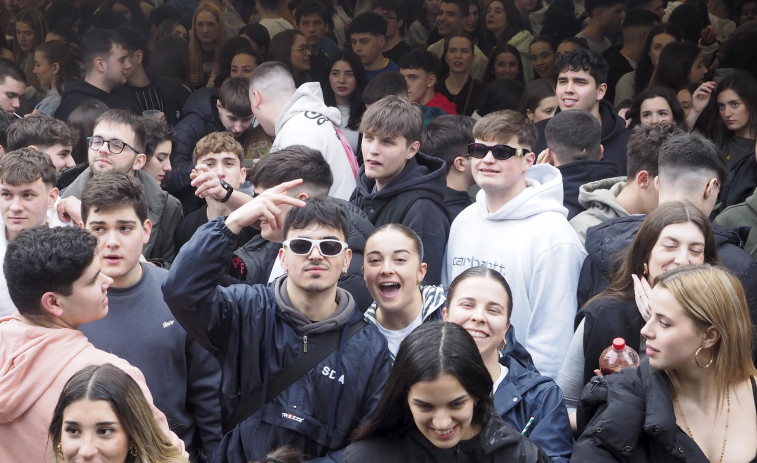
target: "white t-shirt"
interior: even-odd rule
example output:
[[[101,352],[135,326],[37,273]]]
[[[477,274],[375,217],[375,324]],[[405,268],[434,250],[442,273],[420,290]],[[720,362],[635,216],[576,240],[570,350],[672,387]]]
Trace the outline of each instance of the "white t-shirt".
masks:
[[[376,319],[376,326],[381,333],[386,339],[388,343],[388,347],[393,357],[396,357],[400,344],[404,338],[408,335],[417,327],[423,323],[422,315],[422,311],[419,311],[418,315],[410,325],[400,330],[391,330],[384,328]]]

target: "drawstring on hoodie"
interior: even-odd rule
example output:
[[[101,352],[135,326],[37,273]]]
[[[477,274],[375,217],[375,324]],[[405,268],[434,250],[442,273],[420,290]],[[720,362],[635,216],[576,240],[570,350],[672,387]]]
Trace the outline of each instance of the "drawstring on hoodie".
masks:
[[[340,389],[340,381],[338,380],[341,374],[341,370],[342,356],[347,335],[350,324],[348,323],[343,327],[338,350],[337,351],[337,356],[335,368],[338,369],[335,375],[336,379],[332,385],[331,398],[329,404],[328,427],[327,435],[330,439],[333,435],[336,410],[336,406]]]

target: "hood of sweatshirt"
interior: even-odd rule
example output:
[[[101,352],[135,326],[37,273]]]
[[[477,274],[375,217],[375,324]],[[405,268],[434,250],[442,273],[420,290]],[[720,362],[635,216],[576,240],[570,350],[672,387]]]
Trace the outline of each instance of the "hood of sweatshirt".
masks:
[[[283,126],[292,118],[297,115],[304,113],[305,117],[316,119],[320,117],[325,117],[338,127],[341,121],[341,113],[337,108],[328,106],[324,103],[321,85],[317,82],[308,82],[299,87],[283,109],[275,125],[275,132],[279,133]]]
[[[478,192],[475,204],[478,212],[482,218],[490,220],[516,220],[525,219],[544,212],[557,212],[567,217],[568,211],[563,205],[563,194],[562,179],[559,169],[547,164],[539,164],[531,167],[526,173],[526,182],[527,188],[496,211],[492,213],[488,212],[485,197],[485,192],[482,190]]]
[[[0,320],[0,331],[2,338],[0,345],[0,423],[8,423],[16,420],[28,411],[47,390],[70,361],[90,344],[82,341],[83,334],[75,329],[54,329],[28,325],[22,322],[16,317],[9,317]],[[53,360],[46,362],[42,359]]]
[[[599,110],[601,121],[601,140],[603,145],[607,145],[616,137],[626,131],[626,121],[618,115],[613,105],[604,100],[600,100]]]
[[[378,192],[374,192],[375,180],[366,176],[364,167],[361,167],[358,177],[357,189],[354,194],[356,204],[364,210],[366,202],[377,201],[394,197],[400,193],[410,190],[420,190],[422,197],[436,199],[438,203],[442,204],[444,199],[444,191],[446,187],[446,168],[443,160],[418,152],[414,157],[407,161],[402,171],[387,185]]]
[[[182,112],[185,116],[189,114],[194,114],[198,116],[206,122],[214,124],[220,124],[221,130],[225,130],[220,122],[216,105],[218,98],[218,89],[209,87],[205,87],[191,93],[182,107]]]
[[[101,99],[110,95],[110,93],[100,89],[82,79],[75,79],[66,85],[62,96],[64,97],[75,94],[81,95],[85,97],[90,97],[98,99]]]
[[[618,212],[615,216],[624,216],[629,214],[617,203],[616,198],[625,184],[626,180],[624,175],[619,177],[608,178],[584,184],[579,189],[579,194],[578,199],[580,204],[586,208],[587,210],[593,208],[614,210]]]

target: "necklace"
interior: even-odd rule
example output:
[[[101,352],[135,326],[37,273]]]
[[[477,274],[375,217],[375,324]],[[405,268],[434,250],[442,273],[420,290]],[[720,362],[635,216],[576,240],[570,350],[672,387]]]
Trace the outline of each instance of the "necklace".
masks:
[[[724,438],[720,456],[719,463],[722,463],[727,443],[727,435],[729,423],[730,409],[730,385],[727,389],[726,400],[727,398],[727,412],[725,428]],[[686,415],[676,396],[674,400],[680,410],[683,422],[686,432],[690,438],[696,442],[693,434],[687,422]]]

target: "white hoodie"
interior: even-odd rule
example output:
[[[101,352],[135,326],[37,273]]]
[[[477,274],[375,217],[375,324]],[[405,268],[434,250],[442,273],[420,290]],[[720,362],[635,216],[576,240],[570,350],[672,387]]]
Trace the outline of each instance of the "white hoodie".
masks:
[[[545,163],[532,167],[526,174],[526,189],[493,213],[487,212],[485,191],[479,191],[476,202],[461,212],[452,223],[442,275],[442,283],[446,288],[456,276],[466,269],[475,266],[484,266],[496,270],[506,277],[513,293],[513,312],[511,318],[516,336],[532,356],[536,366],[543,375],[557,378],[573,334],[573,321],[576,311],[576,292],[580,271],[586,252],[567,220],[567,211],[562,205],[563,194],[562,179],[559,170]]]
[[[299,87],[282,111],[276,122],[275,129],[276,136],[272,146],[271,152],[293,145],[303,145],[319,150],[331,168],[334,181],[328,195],[345,200],[349,199],[356,186],[356,179],[358,168],[355,156],[348,142],[338,129],[341,119],[341,113],[337,108],[325,106],[320,85],[316,82],[308,82]]]

